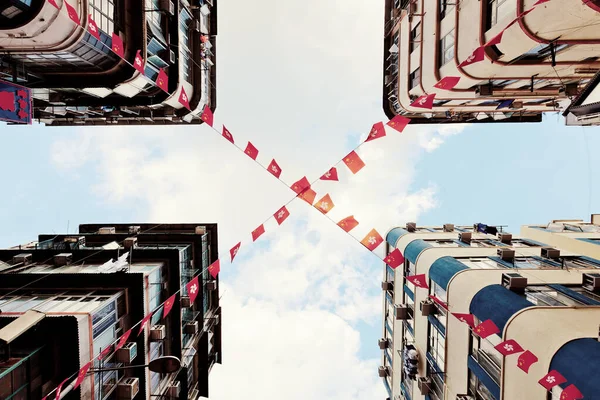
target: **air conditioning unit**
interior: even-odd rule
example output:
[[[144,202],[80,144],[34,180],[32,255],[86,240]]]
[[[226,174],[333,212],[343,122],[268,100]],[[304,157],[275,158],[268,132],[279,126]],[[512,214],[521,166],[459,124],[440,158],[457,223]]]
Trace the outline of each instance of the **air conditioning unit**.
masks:
[[[409,318],[409,307],[406,305],[396,305],[394,306],[395,312],[395,319],[398,320],[408,320]]]
[[[137,244],[137,237],[129,237],[125,239],[123,243],[124,248],[132,248],[136,246]]]
[[[215,280],[211,280],[206,282],[206,286],[207,290],[213,291],[217,289],[217,284]]]
[[[443,227],[443,231],[446,232],[453,232],[454,230],[454,224],[444,224]]]
[[[61,254],[54,255],[54,265],[57,266],[62,266],[70,264],[72,261],[72,254],[70,253],[59,253]]]
[[[464,242],[462,243],[470,244],[471,242],[472,237],[472,233],[470,232],[462,232],[458,234],[459,241]]]
[[[174,3],[170,0],[160,0],[159,4],[159,8],[161,12],[165,12],[166,13],[170,16],[174,16],[175,14],[175,7]]]
[[[428,377],[419,377],[417,381],[418,387],[420,391],[421,395],[426,395],[430,393],[432,388],[432,382],[430,378]]]
[[[191,335],[198,333],[198,325],[199,327],[198,321],[192,321],[194,322],[189,322],[185,324],[184,329],[184,333],[187,334],[193,334]]]
[[[32,258],[32,254],[30,253],[24,253],[13,256],[12,261],[13,264],[20,264],[27,265],[31,263]]]
[[[206,228],[203,226],[197,226],[195,229],[195,234],[198,235],[204,235],[206,232]]]
[[[181,301],[180,299],[181,305],[181,306],[185,308],[189,308],[192,307],[192,303],[190,297],[188,296],[181,296]]]
[[[497,248],[497,254],[503,261],[507,261],[513,263],[515,257],[515,253],[514,249],[503,248],[499,248],[498,250]]]
[[[498,240],[502,243],[505,244],[511,244],[512,240],[512,234],[499,232],[497,235]]]
[[[456,400],[475,400],[475,397],[469,395],[463,394],[459,394],[461,395],[457,395]]]
[[[560,256],[560,250],[558,249],[553,248],[549,247],[545,247],[541,249],[541,257],[549,259],[558,259]]]
[[[477,94],[480,96],[492,96],[493,94],[493,86],[488,84],[489,85],[479,85],[476,90],[476,94]]]
[[[131,319],[130,314],[128,314],[118,320],[119,328],[123,332],[125,332],[131,325]]]
[[[141,229],[141,227],[139,226],[129,226],[128,231],[129,234],[131,235],[135,235],[140,233]]]
[[[378,369],[378,373],[379,377],[385,377],[389,376],[389,368],[385,366],[380,366]]]
[[[433,315],[437,312],[436,307],[432,300],[428,299],[420,302],[420,309],[423,316],[426,316]]]
[[[408,222],[406,225],[406,230],[409,232],[415,232],[417,227],[415,222]]]
[[[136,395],[138,394],[139,390],[139,378],[135,378],[129,377],[131,378],[126,378],[119,382],[117,386],[117,398],[123,400],[133,400]]]
[[[527,278],[522,276],[517,273],[504,273],[502,276],[502,286],[514,292],[523,293],[526,287],[528,282]]]
[[[582,276],[582,287],[587,290],[592,291],[597,293],[600,292],[600,274],[595,274],[583,273]]]
[[[387,291],[392,291],[394,287],[392,282],[382,281],[381,285],[382,289],[382,290]]]
[[[165,325],[155,325],[151,327],[150,332],[150,340],[153,341],[160,341],[165,339],[166,335],[166,329]]]
[[[113,227],[103,227],[98,229],[98,234],[115,234],[116,232],[115,228]]]
[[[66,237],[62,240],[66,243],[80,243],[83,245],[85,245],[85,237],[83,236],[79,237],[75,236],[69,236],[67,237]]]
[[[382,338],[378,340],[378,344],[380,349],[382,350],[388,348],[389,348],[390,343],[388,339]]]
[[[128,342],[124,346],[117,350],[116,355],[117,361],[121,363],[130,364],[134,360],[137,355],[137,344],[134,342]]]
[[[170,384],[167,390],[167,395],[168,397],[178,399],[180,394],[180,389],[181,385],[179,380]]]

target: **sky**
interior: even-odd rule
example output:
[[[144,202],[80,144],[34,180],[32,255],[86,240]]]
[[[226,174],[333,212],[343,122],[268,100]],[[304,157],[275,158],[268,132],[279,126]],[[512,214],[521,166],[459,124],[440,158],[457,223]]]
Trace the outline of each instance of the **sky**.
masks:
[[[210,398],[220,400],[239,398],[355,400],[388,397],[377,371],[381,354],[376,341],[381,335],[381,261],[319,213],[298,199],[289,204],[290,218],[279,227],[272,219],[266,223],[266,234],[253,244],[249,233],[296,195],[207,126],[61,128],[0,125],[0,178],[4,184],[0,200],[0,246],[4,247],[35,240],[37,233],[75,232],[78,224],[100,222],[217,222],[219,231],[219,255],[224,259],[220,276],[223,313],[223,364],[214,367],[210,380]],[[259,150],[258,161],[267,166],[274,157],[283,170],[282,179],[290,185],[304,175],[314,181],[364,139],[375,122],[387,120],[381,108],[384,2],[349,0],[264,0],[260,2],[220,1],[219,14],[216,128],[226,125],[242,148],[249,139]],[[565,128],[562,116],[548,113],[541,124],[496,124],[409,126],[402,134],[388,129],[386,137],[365,144],[358,150],[367,167],[353,176],[341,165],[339,182],[319,182],[314,186],[319,198],[329,192],[336,207],[328,214],[335,222],[351,214],[361,223],[352,233],[359,241],[373,227],[382,234],[411,220],[423,225],[484,223],[504,226],[517,235],[521,224],[544,224],[554,218],[588,218],[592,212],[600,212],[600,190],[597,184],[599,128]],[[242,245],[236,262],[229,264],[229,249],[241,240]],[[375,252],[382,257],[383,245]]]

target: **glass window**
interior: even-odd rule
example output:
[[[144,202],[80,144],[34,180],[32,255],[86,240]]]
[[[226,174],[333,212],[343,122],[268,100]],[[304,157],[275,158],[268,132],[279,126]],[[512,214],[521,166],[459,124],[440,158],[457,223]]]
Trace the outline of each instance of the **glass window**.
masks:
[[[454,4],[456,0],[440,0],[440,19],[442,19],[447,15],[451,14],[450,13],[454,8]]]
[[[429,322],[429,334],[428,351],[432,358],[433,359],[429,360],[430,365],[432,360],[435,362],[435,368],[431,368],[435,371],[439,370],[443,372],[444,370],[445,363],[444,359],[445,355],[445,339],[443,335],[434,327]]]
[[[420,84],[420,68],[418,68],[410,74],[409,86],[409,90],[416,87]]]
[[[443,66],[454,58],[454,47],[455,39],[454,35],[455,35],[454,29],[453,29],[443,37],[440,41],[440,66]]]
[[[498,21],[507,16],[510,11],[511,2],[506,0],[488,0],[487,7],[487,28],[488,30],[495,25]]]
[[[410,51],[411,52],[418,48],[420,44],[421,38],[421,31],[420,22],[415,25],[411,32]]]

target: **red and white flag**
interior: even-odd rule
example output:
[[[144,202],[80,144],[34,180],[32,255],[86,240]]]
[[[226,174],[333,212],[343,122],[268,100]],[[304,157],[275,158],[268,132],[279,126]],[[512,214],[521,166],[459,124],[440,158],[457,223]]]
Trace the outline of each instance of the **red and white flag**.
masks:
[[[299,194],[310,187],[310,183],[306,177],[304,176],[299,180],[292,185],[291,188],[295,193]]]
[[[123,42],[120,36],[113,32],[112,37],[112,48],[113,52],[119,56],[121,58],[125,57],[124,56],[124,47]]]
[[[265,229],[263,224],[262,224],[253,231],[252,232],[252,236],[253,242],[257,240],[261,235],[265,233]]]
[[[168,77],[164,70],[160,68],[156,79],[156,83],[159,88],[164,91],[168,93]]]
[[[177,293],[176,293],[167,299],[167,300],[164,305],[163,312],[163,318],[166,318],[167,316],[170,312],[174,305],[176,299]]]
[[[203,110],[202,114],[201,115],[201,119],[205,122],[210,126],[212,127],[214,118],[213,114],[209,106],[207,105],[206,105]]]
[[[483,61],[485,52],[484,50],[484,46],[481,46],[476,49],[473,52],[469,57],[458,65],[458,67],[464,67],[478,62]]]
[[[403,131],[410,121],[410,119],[400,115],[397,115],[391,120],[387,123],[387,125],[394,129],[395,129],[401,133]]]
[[[485,42],[484,47],[486,47],[499,44],[501,43],[504,30],[503,30],[491,39],[486,43]]]
[[[383,238],[381,236],[376,230],[377,229],[372,229],[361,241],[361,242],[365,247],[371,251],[373,251],[383,242]]]
[[[434,85],[435,88],[446,90],[450,90],[454,88],[458,83],[460,81],[460,77],[452,76],[448,76],[443,78]]]
[[[78,25],[82,24],[80,22],[80,20],[78,14],[74,7],[72,6],[65,0],[64,3],[67,10],[68,15],[70,19]]]
[[[491,319],[487,319],[489,320],[484,321],[474,328],[473,332],[476,334],[481,338],[484,339],[494,334],[497,334],[501,332],[494,322]]]
[[[249,141],[244,152],[248,155],[251,159],[256,160],[257,157],[259,152],[258,151],[256,147],[250,142]]]
[[[223,125],[222,136],[224,137],[233,144],[234,144],[234,139],[232,135],[228,129]]]
[[[428,109],[432,109],[434,100],[436,95],[435,93],[427,95],[423,95],[418,98],[409,105],[412,107]]]
[[[337,169],[334,167],[333,167],[320,177],[320,180],[324,180],[337,181],[339,180],[338,177]]]
[[[357,226],[359,225],[359,222],[353,217],[355,216],[348,216],[337,223],[337,225],[341,228],[346,232],[349,232]]]
[[[521,354],[518,359],[517,366],[522,370],[528,374],[529,370],[530,366],[538,361],[538,359],[533,353],[528,350],[527,350]]]
[[[97,24],[96,23],[92,18],[91,14],[89,14],[88,17],[88,30],[92,36],[93,36],[97,39],[100,40],[100,36]]]
[[[425,274],[420,274],[418,275],[406,276],[406,280],[410,282],[417,287],[425,289],[429,288]]]
[[[56,2],[56,0],[48,0],[49,3],[57,9],[60,9]]]
[[[209,272],[213,278],[216,278],[220,271],[220,260],[217,260],[209,266],[208,269]]]
[[[494,346],[496,350],[497,350],[504,356],[506,356],[519,353],[524,351],[524,349],[513,339],[509,339],[507,340],[502,342],[495,346]]]
[[[312,206],[314,202],[316,197],[316,193],[313,189],[309,188],[305,189],[302,193],[297,196]]]
[[[286,207],[287,206],[282,206],[274,215],[274,217],[279,225],[280,225],[287,219],[290,214]]]
[[[556,370],[552,370],[537,382],[541,385],[547,390],[550,391],[553,387],[567,382],[567,379]]]
[[[69,378],[67,378],[61,382],[57,387],[56,389],[55,400],[60,400],[61,398],[61,394],[63,385],[66,383]]]
[[[346,157],[344,157],[343,161],[353,174],[355,174],[359,172],[365,165],[365,164],[359,156],[355,151],[351,151]]]
[[[146,325],[150,320],[153,314],[152,312],[145,316],[141,322],[137,337],[138,336],[140,336],[144,330],[144,329]]]
[[[182,86],[179,97],[178,102],[182,105],[189,110],[190,110],[189,99],[186,93],[184,88]]]
[[[458,320],[470,326],[471,328],[475,328],[475,323],[474,316],[473,314],[457,313],[452,313]]]
[[[374,124],[365,142],[367,142],[386,136],[385,130],[383,122],[379,122]]]
[[[448,305],[443,301],[441,299],[434,295],[429,295],[429,299],[430,297],[433,301],[446,310],[448,310]]]
[[[196,276],[186,284],[186,290],[192,304],[195,300],[198,294],[200,289],[199,284],[199,280],[198,276]]]
[[[124,346],[128,339],[131,334],[132,329],[129,329],[122,335],[120,339],[115,346],[115,347],[114,351],[116,352],[117,351]]]
[[[90,369],[91,363],[92,362],[89,362],[83,366],[79,371],[77,378],[74,385],[73,390],[78,388],[81,384],[85,378],[89,369]]]
[[[322,198],[315,204],[315,208],[316,208],[324,214],[327,214],[334,206],[334,204],[329,194],[327,194]]]
[[[134,63],[133,65],[135,69],[143,75],[145,74],[145,63],[143,58],[141,55],[141,50],[137,50],[136,55],[134,59]]]
[[[583,394],[580,391],[574,384],[572,384],[563,389],[561,393],[560,400],[579,400],[584,398]]]
[[[238,252],[240,247],[241,247],[241,242],[240,242],[234,246],[230,250],[231,262],[233,262],[233,261],[236,256]]]
[[[405,260],[401,252],[397,247],[384,258],[384,262],[388,265],[393,269],[395,269],[399,266],[403,264]]]
[[[267,168],[269,172],[275,176],[275,177],[279,178],[282,172],[280,167],[276,161],[277,160],[273,159]]]

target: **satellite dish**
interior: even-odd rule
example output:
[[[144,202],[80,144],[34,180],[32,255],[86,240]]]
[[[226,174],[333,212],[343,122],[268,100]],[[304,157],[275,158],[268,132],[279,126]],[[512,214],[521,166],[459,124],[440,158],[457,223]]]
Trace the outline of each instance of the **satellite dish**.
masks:
[[[164,356],[155,359],[151,361],[148,365],[149,370],[153,372],[160,373],[170,373],[175,372],[179,370],[181,366],[181,362],[179,358],[172,356]]]

